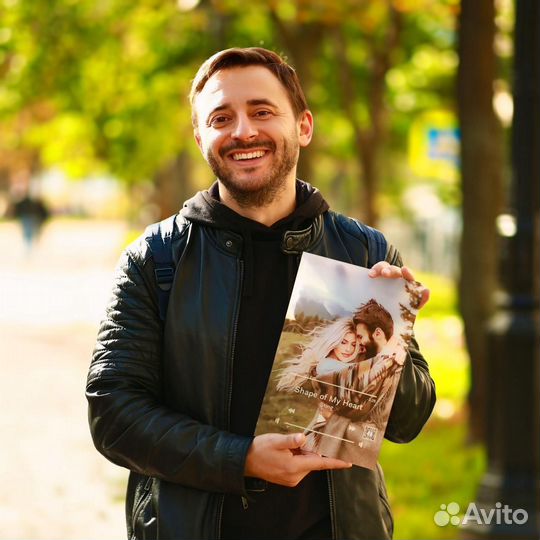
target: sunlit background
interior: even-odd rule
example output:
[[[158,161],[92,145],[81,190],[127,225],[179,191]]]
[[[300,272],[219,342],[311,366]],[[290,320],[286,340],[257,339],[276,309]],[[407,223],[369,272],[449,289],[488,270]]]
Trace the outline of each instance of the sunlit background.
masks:
[[[210,185],[212,178],[193,141],[187,95],[190,82],[201,62],[216,50],[232,46],[263,46],[284,54],[299,73],[315,116],[316,136],[300,165],[299,176],[319,187],[333,208],[380,228],[403,253],[405,261],[432,290],[432,299],[417,319],[416,334],[438,387],[438,402],[432,418],[419,439],[402,447],[385,441],[381,456],[396,521],[395,539],[454,538],[457,530],[437,526],[432,519],[442,503],[457,502],[464,506],[473,499],[485,462],[482,440],[470,427],[467,403],[470,372],[456,285],[462,265],[458,245],[463,224],[457,93],[459,0],[320,0],[312,3],[299,0],[178,0],[174,2],[111,0],[0,0],[0,323],[2,362],[0,422],[2,442],[0,512],[0,538],[124,538],[123,492],[127,473],[104,460],[92,447],[86,418],[85,379],[98,324],[108,298],[114,265],[122,249],[152,222],[174,213],[191,194]],[[494,52],[498,71],[492,81],[492,106],[504,135],[512,122],[511,72],[513,14],[510,0],[496,1]],[[501,235],[511,236],[516,231],[512,217],[501,210],[497,223]],[[502,147],[500,157],[506,171],[508,157]]]

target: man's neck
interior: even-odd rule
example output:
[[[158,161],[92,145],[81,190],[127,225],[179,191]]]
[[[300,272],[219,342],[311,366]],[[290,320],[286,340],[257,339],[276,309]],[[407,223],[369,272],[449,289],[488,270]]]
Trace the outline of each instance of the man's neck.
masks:
[[[221,202],[238,214],[242,216],[270,227],[275,223],[293,213],[296,207],[296,186],[295,182],[289,182],[285,189],[278,193],[272,202],[267,205],[260,207],[251,206],[247,207],[239,205],[222,183],[218,179],[220,198]]]
[[[383,350],[388,342],[386,339],[387,338],[381,338],[379,339],[375,338],[375,341],[377,350],[377,354],[380,354]]]

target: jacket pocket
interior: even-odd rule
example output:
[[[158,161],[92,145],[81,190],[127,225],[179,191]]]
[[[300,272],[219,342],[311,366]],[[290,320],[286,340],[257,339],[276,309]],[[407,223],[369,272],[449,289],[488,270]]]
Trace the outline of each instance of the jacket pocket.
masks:
[[[394,537],[393,536],[394,530],[394,521],[393,516],[389,502],[386,488],[384,479],[384,475],[381,466],[377,462],[377,483],[380,507],[384,523],[385,523],[390,538]]]
[[[132,528],[133,532],[129,540],[155,540],[157,537],[157,519],[153,512],[152,497],[152,490],[153,480],[150,476],[146,481],[140,497],[134,506],[132,517]]]

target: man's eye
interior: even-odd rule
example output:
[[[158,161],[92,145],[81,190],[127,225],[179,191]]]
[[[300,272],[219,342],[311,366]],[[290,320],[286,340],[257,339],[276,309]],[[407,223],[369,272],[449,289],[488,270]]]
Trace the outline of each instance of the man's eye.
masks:
[[[255,113],[255,116],[263,118],[271,115],[271,111],[265,110],[260,110]]]
[[[216,116],[212,118],[210,122],[210,125],[219,125],[225,123],[228,119],[228,117],[224,116]]]

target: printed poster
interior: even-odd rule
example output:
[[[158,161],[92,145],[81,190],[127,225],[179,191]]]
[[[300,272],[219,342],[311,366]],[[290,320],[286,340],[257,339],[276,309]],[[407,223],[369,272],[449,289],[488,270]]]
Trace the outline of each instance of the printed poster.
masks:
[[[339,459],[371,469],[375,468],[396,389],[405,359],[421,297],[420,284],[408,282],[403,279],[369,278],[367,269],[304,252],[302,257],[257,425],[255,435],[271,432],[305,432],[307,441],[301,450]]]

